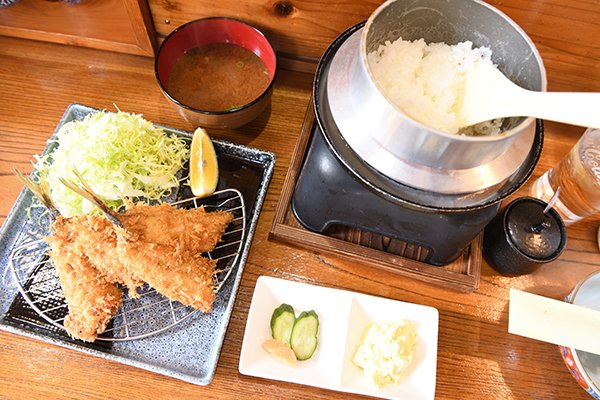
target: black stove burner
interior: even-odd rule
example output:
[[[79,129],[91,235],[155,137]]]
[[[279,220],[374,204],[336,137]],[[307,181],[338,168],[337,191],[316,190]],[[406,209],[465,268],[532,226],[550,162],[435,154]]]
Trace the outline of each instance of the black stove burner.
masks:
[[[457,258],[463,250],[496,214],[499,208],[499,202],[491,206],[461,213],[426,210],[409,206],[401,206],[382,197],[369,190],[346,169],[328,147],[319,129],[315,124],[309,149],[297,182],[292,202],[292,208],[297,219],[308,229],[324,233],[338,224],[372,232],[420,246],[427,250],[427,258],[423,261],[435,265],[445,265]]]

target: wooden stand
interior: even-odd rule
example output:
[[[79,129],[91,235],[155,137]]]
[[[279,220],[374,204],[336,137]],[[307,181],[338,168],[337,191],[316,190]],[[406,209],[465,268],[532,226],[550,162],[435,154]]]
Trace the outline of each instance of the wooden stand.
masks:
[[[452,263],[441,267],[431,265],[421,261],[425,256],[423,249],[418,246],[395,239],[349,227],[338,226],[326,234],[309,231],[297,221],[291,209],[291,202],[297,178],[302,167],[315,120],[314,110],[311,102],[306,112],[301,132],[297,141],[270,232],[270,238],[360,262],[402,276],[409,277],[464,292],[472,292],[478,288],[479,284],[482,253],[481,252],[483,232],[466,248],[458,259]]]

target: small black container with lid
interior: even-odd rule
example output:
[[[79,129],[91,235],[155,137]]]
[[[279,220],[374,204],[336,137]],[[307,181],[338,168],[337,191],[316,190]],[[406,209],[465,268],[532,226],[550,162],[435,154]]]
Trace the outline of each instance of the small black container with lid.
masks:
[[[521,275],[531,273],[544,264],[553,261],[560,256],[566,245],[567,238],[565,226],[561,218],[555,210],[551,208],[544,213],[547,205],[544,201],[530,197],[523,197],[514,200],[506,206],[504,210],[495,217],[485,229],[483,245],[483,254],[487,262],[497,271],[504,275]]]

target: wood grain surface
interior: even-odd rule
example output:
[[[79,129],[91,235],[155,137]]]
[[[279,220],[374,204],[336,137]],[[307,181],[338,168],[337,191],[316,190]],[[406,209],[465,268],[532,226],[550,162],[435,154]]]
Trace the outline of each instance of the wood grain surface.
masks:
[[[563,298],[582,277],[600,269],[600,259],[596,237],[600,218],[592,217],[569,227],[567,249],[559,259],[530,275],[516,278],[501,277],[484,262],[479,289],[469,295],[376,270],[358,262],[349,261],[269,240],[268,234],[294,146],[310,98],[312,75],[282,70],[278,76],[271,109],[245,128],[209,132],[214,136],[276,152],[276,168],[257,227],[214,379],[210,385],[203,387],[0,331],[0,399],[113,399],[132,398],[173,399],[222,398],[347,399],[350,395],[311,387],[244,376],[238,372],[239,355],[250,302],[257,277],[266,275],[437,307],[440,312],[436,397],[442,399],[589,399],[564,367],[557,346],[507,334],[509,288],[516,288],[558,299]],[[164,99],[154,79],[153,61],[149,58],[0,36],[0,223],[5,219],[22,186],[11,174],[13,166],[30,172],[32,155],[41,152],[68,104],[73,101],[113,111],[116,104],[121,110],[141,113],[154,122],[189,130],[194,128],[183,121]],[[538,46],[546,63],[550,90],[600,91],[600,2],[594,0],[492,1],[522,25]],[[354,2],[290,2],[300,8],[281,24],[281,47],[290,53],[304,48],[308,56],[317,57],[346,22],[324,20],[319,12],[326,6],[345,16]],[[581,134],[582,128],[547,122],[543,156],[534,173],[534,178],[559,161]],[[222,7],[233,6],[233,1],[184,3],[174,0],[159,2],[165,10],[187,10],[194,3],[198,8],[181,18],[196,17],[201,9],[205,14],[224,13]],[[359,2],[363,14],[350,17],[360,19],[367,15],[376,3]],[[274,2],[262,2],[264,13],[271,12]],[[236,12],[254,13],[240,2]],[[529,183],[514,195],[524,195]],[[162,33],[171,27],[157,25]]]
[[[224,0],[217,2],[210,0],[148,0],[158,38],[163,37],[180,25],[194,19],[212,16],[225,16],[241,19],[258,27],[270,38],[279,52],[299,58],[317,60],[332,40],[349,27],[366,19],[383,1],[377,0]],[[489,0],[490,4],[498,8],[520,25],[535,42],[547,63],[556,63],[556,68],[564,68],[563,72],[573,73],[585,63],[590,54],[588,49],[593,48],[596,41],[599,15],[597,0],[525,0]],[[588,90],[585,76],[574,76],[566,80],[571,89]],[[563,78],[556,78],[553,84],[566,83]],[[574,48],[573,43],[581,44]]]
[[[87,0],[71,5],[63,1],[35,0],[20,0],[11,6],[0,9],[0,35],[11,36],[108,50],[140,55],[153,56],[156,45],[156,38],[147,2],[143,0]]]

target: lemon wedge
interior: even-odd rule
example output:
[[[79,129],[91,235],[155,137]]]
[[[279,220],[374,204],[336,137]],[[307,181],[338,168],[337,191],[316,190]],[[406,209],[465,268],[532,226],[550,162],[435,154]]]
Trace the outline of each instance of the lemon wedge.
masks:
[[[189,173],[190,186],[193,194],[198,197],[203,197],[212,194],[216,189],[219,177],[217,158],[213,144],[205,130],[201,128],[197,128],[194,133],[191,146],[190,161],[190,175]]]

